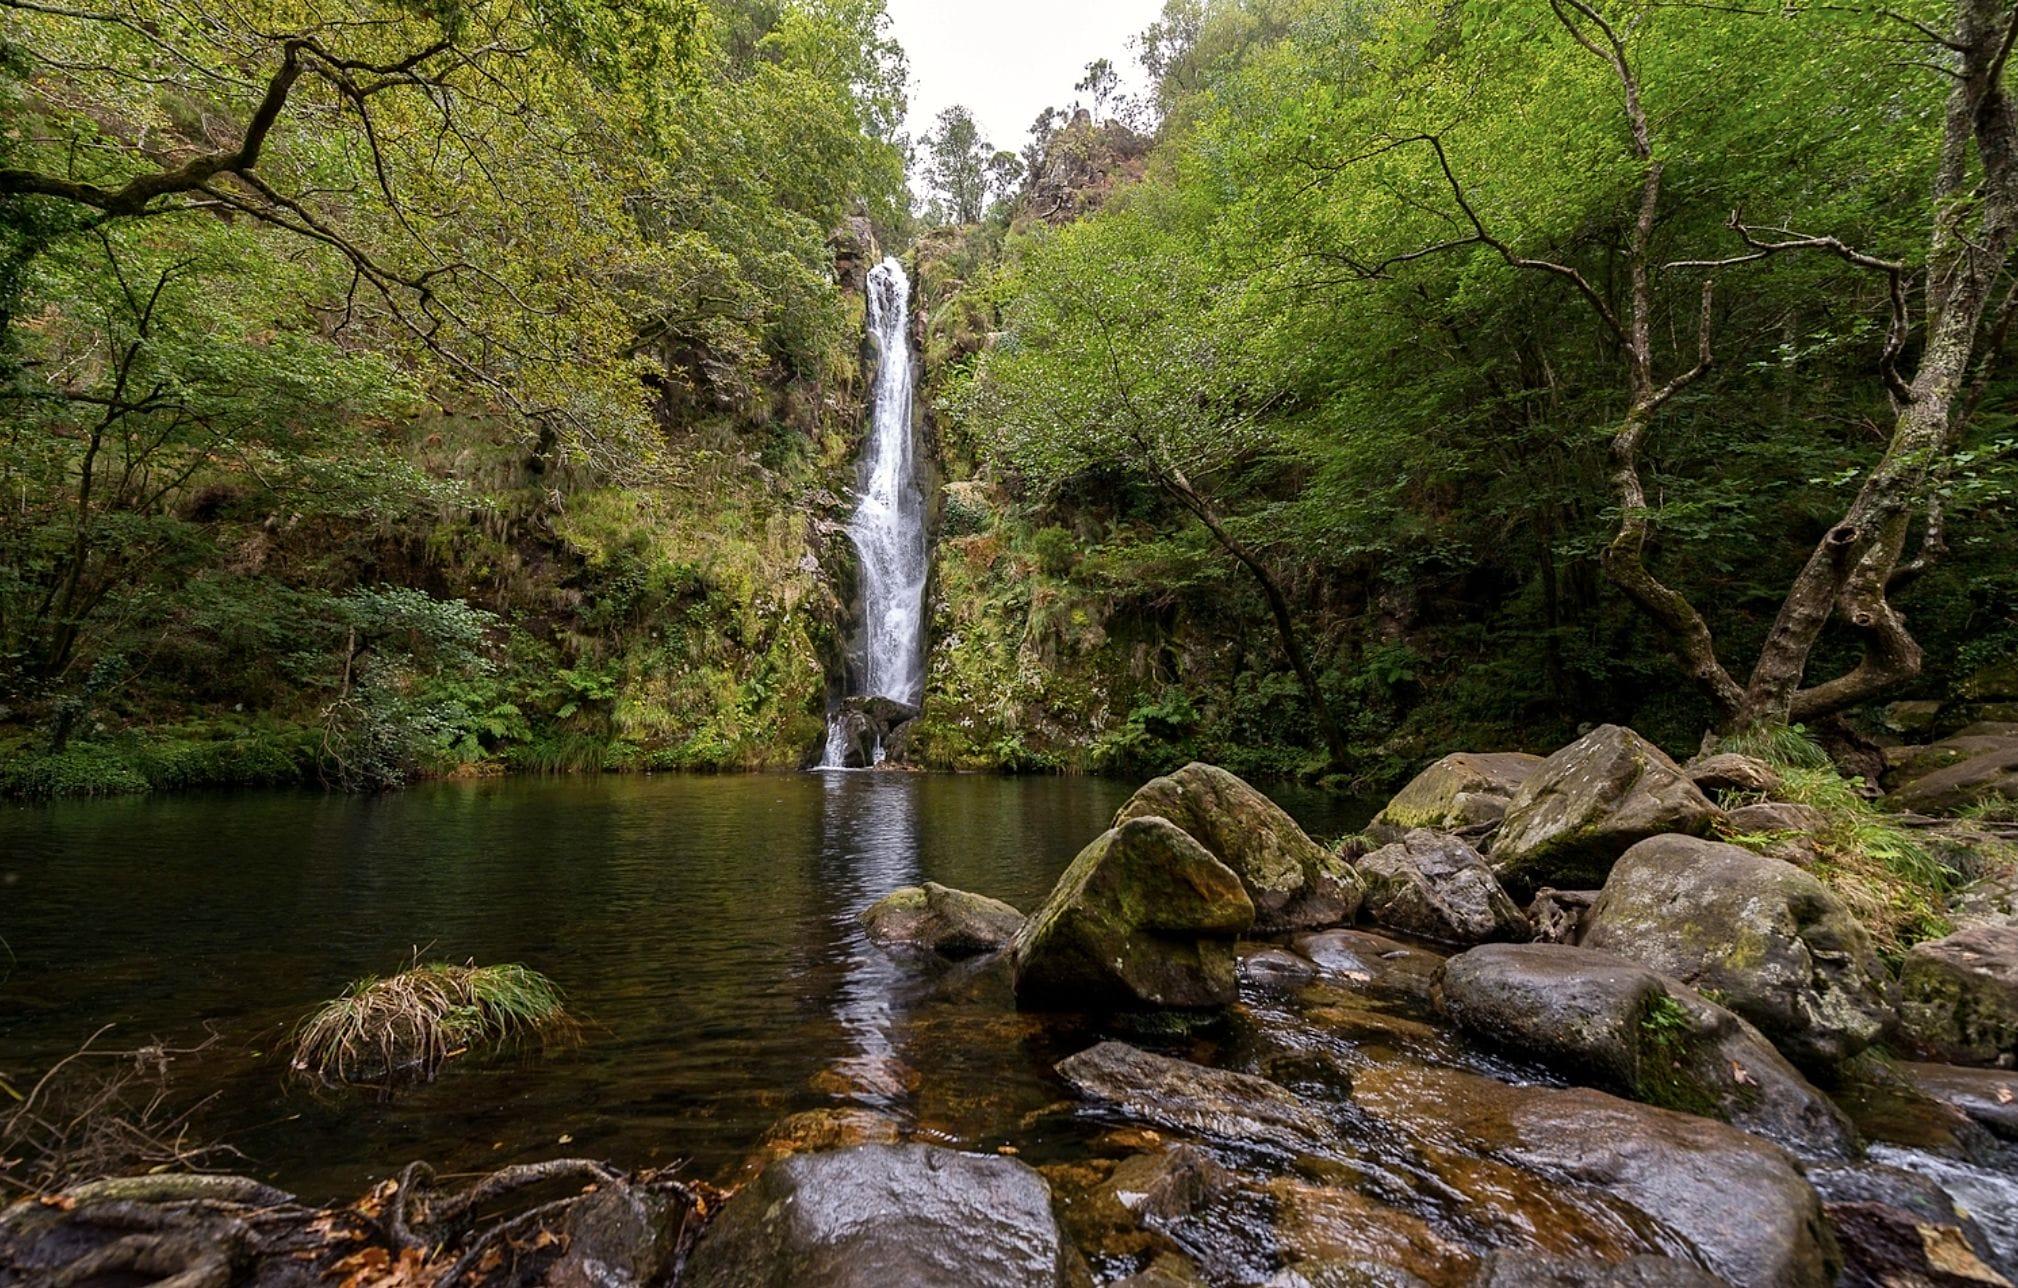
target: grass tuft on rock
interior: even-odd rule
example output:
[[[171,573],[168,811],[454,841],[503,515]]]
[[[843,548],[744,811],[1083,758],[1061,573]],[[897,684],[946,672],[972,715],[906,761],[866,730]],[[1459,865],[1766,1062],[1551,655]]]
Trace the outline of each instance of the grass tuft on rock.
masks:
[[[292,1069],[329,1085],[383,1085],[432,1079],[446,1061],[480,1047],[496,1049],[529,1041],[572,1041],[579,1029],[566,1010],[562,993],[548,977],[520,964],[485,966],[426,963],[387,977],[365,977],[305,1018],[294,1032]]]

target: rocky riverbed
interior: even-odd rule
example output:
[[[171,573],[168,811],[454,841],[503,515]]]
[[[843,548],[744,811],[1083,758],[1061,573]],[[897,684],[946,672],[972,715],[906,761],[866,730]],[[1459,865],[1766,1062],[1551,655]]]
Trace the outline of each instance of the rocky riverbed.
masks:
[[[207,1204],[148,1205],[86,1192],[14,1210],[0,1229],[0,1284],[50,1282],[142,1228],[235,1243],[225,1282],[310,1282],[303,1267],[378,1270],[340,1282],[1135,1285],[1999,1285],[2018,1264],[2018,922],[1979,895],[2010,877],[2010,855],[1990,841],[1943,847],[1955,883],[1950,934],[1907,946],[1886,942],[1854,912],[1812,820],[1769,763],[1725,754],[1682,766],[1628,730],[1605,726],[1551,757],[1451,756],[1426,770],[1356,838],[1320,846],[1260,793],[1226,772],[1198,764],[1144,786],[1029,913],[936,884],[897,892],[864,914],[870,940],[924,990],[911,1040],[974,1049],[972,1025],[998,1026],[1051,1062],[1056,1098],[985,1137],[960,1134],[903,1065],[837,1072],[833,1107],[782,1119],[724,1192],[607,1169],[494,1238],[470,1220],[476,1205],[423,1192],[405,1230],[446,1209],[435,1239],[401,1241],[384,1214],[403,1189],[358,1207],[315,1210],[254,1190]],[[340,1260],[256,1231],[255,1203],[353,1239]]]

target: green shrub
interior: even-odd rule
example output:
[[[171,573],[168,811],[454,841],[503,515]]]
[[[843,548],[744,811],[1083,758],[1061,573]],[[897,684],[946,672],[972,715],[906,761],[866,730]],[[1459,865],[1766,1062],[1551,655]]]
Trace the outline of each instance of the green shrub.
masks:
[[[1079,544],[1067,529],[1057,526],[1046,526],[1033,532],[1028,541],[1028,548],[1039,570],[1048,576],[1059,577],[1067,575],[1075,565],[1079,552]]]

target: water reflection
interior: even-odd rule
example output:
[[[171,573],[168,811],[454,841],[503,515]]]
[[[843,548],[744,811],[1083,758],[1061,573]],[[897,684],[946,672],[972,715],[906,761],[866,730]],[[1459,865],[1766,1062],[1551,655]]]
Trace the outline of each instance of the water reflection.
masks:
[[[836,894],[831,914],[842,977],[833,1002],[833,1012],[851,1049],[820,1078],[821,1089],[859,1103],[893,1109],[915,1085],[917,1075],[901,1060],[894,1034],[901,1015],[898,990],[902,980],[899,965],[867,939],[859,914],[890,892],[920,882],[919,781],[911,775],[823,771],[822,828],[819,852],[823,885]]]

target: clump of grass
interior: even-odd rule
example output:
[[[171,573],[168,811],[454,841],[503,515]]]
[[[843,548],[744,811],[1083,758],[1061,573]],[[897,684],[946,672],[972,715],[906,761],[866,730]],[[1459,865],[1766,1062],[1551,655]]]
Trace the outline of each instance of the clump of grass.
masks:
[[[292,1069],[330,1085],[380,1084],[431,1080],[446,1061],[480,1046],[498,1048],[528,1040],[572,1040],[578,1031],[558,987],[544,975],[519,964],[484,966],[426,963],[387,977],[365,977],[301,1021],[293,1037]]]
[[[1903,826],[1868,800],[1862,779],[1842,776],[1826,753],[1800,726],[1757,729],[1722,740],[1717,749],[1755,756],[1773,765],[1783,779],[1779,799],[1810,806],[1824,815],[1824,827],[1813,837],[1821,856],[1815,871],[1838,893],[1873,934],[1882,953],[1894,957],[1915,942],[1948,934],[1953,927],[1945,915],[1946,900],[1961,878],[1917,833]],[[1769,852],[1784,837],[1770,834],[1730,838],[1736,843]]]
[[[1982,823],[2018,823],[2018,798],[1999,796],[1989,796],[1970,803],[1957,812],[1957,817],[1966,821]]]

